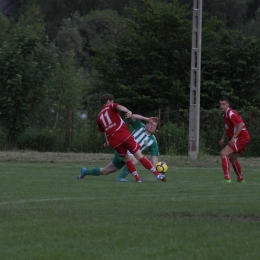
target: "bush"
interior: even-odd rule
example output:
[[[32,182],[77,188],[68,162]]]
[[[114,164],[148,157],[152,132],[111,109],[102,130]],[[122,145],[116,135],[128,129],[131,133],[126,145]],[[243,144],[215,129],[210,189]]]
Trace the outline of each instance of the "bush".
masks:
[[[188,121],[186,117],[185,118],[174,116],[170,116],[165,120],[160,121],[164,123],[159,131],[155,134],[157,138],[159,146],[159,150],[161,154],[170,155],[188,155]],[[67,152],[66,141],[66,129],[64,124],[62,128],[51,130],[48,128],[44,129],[34,128],[29,128],[18,138],[17,145],[17,149],[28,149],[45,152]],[[96,120],[74,120],[71,139],[71,152],[98,153],[112,153],[114,149],[108,149],[103,147],[103,141],[101,135],[98,131]],[[201,110],[200,135],[200,153],[214,155],[219,155],[221,148],[219,142],[224,130],[224,125],[219,110],[216,109],[212,110]],[[259,156],[260,152],[259,146],[260,136],[259,131],[260,115],[260,111],[256,110],[251,110],[240,113],[246,124],[251,136],[251,142],[243,154],[243,156]],[[0,150],[8,150],[8,144],[6,134],[0,127]],[[130,130],[132,130],[132,125],[128,119],[127,123]],[[176,122],[169,121],[177,119],[184,119]]]
[[[23,149],[23,150],[27,149],[34,150],[42,152],[61,152],[66,151],[65,140],[65,134],[60,131],[56,131],[48,129],[38,130],[29,128],[21,135],[20,136],[17,141],[17,145],[18,149]]]
[[[96,153],[105,152],[108,150],[103,147],[104,140],[102,140],[102,136],[101,135],[98,131],[96,121],[91,121],[84,127],[82,127],[73,131],[72,138],[72,151],[75,152]]]
[[[9,146],[8,147],[7,136],[4,130],[0,128],[0,150],[8,150]]]
[[[188,151],[188,133],[187,129],[183,126],[178,126],[178,125],[171,122],[166,123],[161,129],[159,138],[159,149],[161,154],[174,155],[187,155]]]

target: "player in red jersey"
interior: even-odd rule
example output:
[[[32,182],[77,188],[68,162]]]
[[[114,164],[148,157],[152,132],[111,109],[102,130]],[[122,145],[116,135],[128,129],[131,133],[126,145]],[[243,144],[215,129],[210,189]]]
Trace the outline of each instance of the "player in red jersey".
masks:
[[[105,141],[105,145],[108,145],[116,150],[121,157],[123,158],[128,169],[135,178],[137,182],[141,182],[140,177],[139,177],[135,166],[132,162],[127,150],[131,152],[140,163],[147,169],[154,173],[158,180],[166,181],[165,175],[158,173],[152,163],[141,153],[140,148],[140,143],[136,142],[130,131],[128,129],[125,123],[120,116],[120,111],[125,113],[126,118],[131,118],[132,112],[125,107],[114,102],[114,97],[110,94],[105,94],[101,97],[102,109],[97,118],[97,122],[99,130],[104,137]]]
[[[225,141],[225,137],[228,137],[229,141],[226,145],[221,152],[221,156],[222,166],[224,174],[224,178],[223,182],[231,182],[231,179],[229,169],[229,161],[230,161],[237,176],[237,181],[241,183],[245,182],[242,172],[240,162],[239,164],[238,158],[239,154],[242,154],[244,150],[250,142],[250,136],[242,119],[237,112],[229,107],[230,103],[228,97],[222,97],[220,100],[220,110],[222,111],[225,124],[225,130],[222,137],[218,143],[223,146]]]

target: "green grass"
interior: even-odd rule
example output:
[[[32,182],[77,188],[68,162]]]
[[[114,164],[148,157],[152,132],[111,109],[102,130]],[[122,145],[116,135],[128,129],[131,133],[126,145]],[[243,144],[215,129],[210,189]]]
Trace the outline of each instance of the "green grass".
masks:
[[[107,259],[137,260],[152,259],[237,259],[259,259],[260,235],[260,177],[258,169],[244,168],[246,184],[240,184],[235,181],[235,176],[232,171],[233,183],[220,183],[223,176],[220,168],[211,168],[171,167],[167,173],[167,183],[157,181],[151,173],[138,167],[143,183],[115,183],[118,173],[98,177],[90,176],[80,180],[75,179],[81,166],[77,165],[52,164],[0,163],[0,259],[46,259],[50,260],[65,259]]]

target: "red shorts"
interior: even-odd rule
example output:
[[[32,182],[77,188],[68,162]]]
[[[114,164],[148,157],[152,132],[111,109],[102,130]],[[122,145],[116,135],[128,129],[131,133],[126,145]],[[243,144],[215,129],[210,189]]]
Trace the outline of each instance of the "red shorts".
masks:
[[[132,154],[133,154],[137,152],[140,148],[141,147],[139,143],[136,142],[133,136],[131,136],[123,142],[121,144],[114,148],[122,158],[129,150]]]
[[[248,145],[250,141],[251,140],[247,140],[240,138],[236,138],[235,141],[234,145],[229,142],[228,143],[227,145],[236,153],[241,153],[239,154],[243,153],[244,150]]]

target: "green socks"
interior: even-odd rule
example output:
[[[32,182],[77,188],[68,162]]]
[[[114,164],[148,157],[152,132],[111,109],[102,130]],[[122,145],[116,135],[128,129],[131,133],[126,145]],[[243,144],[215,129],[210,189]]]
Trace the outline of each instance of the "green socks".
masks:
[[[86,169],[83,173],[84,176],[89,175],[99,176],[100,174],[100,167],[96,167],[91,169]]]
[[[126,177],[129,173],[129,172],[126,166],[124,166],[119,176],[119,178],[125,179]]]

